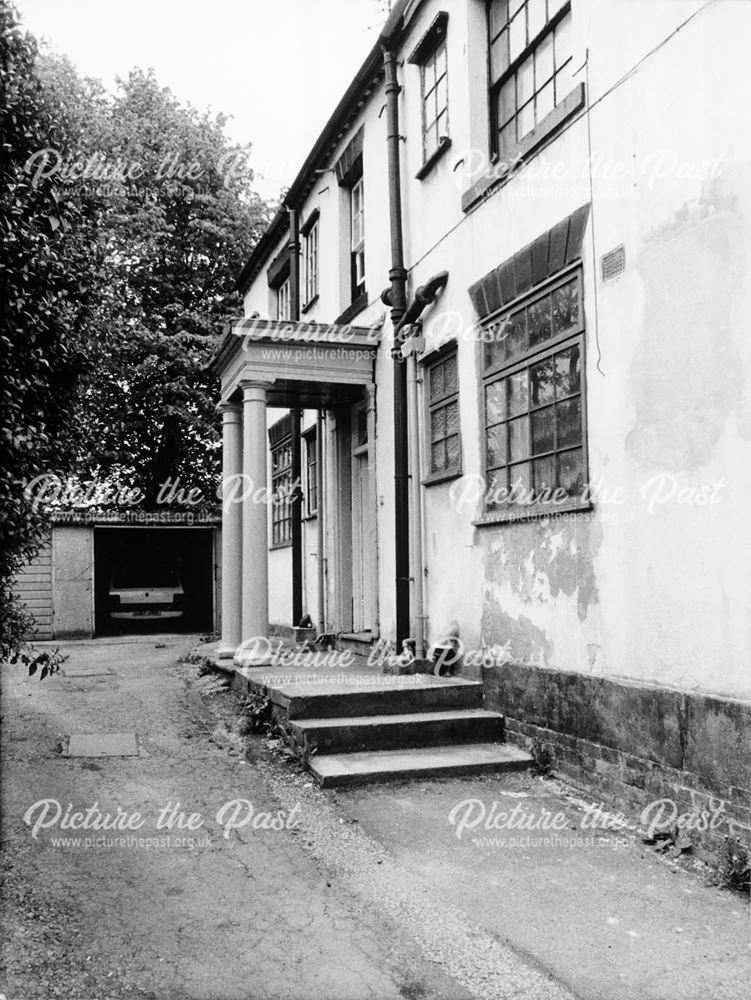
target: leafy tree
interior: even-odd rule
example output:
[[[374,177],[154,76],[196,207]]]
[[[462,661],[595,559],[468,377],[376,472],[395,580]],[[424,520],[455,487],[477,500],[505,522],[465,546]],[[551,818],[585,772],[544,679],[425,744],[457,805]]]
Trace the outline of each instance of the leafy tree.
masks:
[[[99,184],[88,181],[79,187],[98,195],[100,204],[89,242],[99,250],[105,282],[89,336],[92,371],[83,388],[80,403],[86,429],[80,450],[80,468],[91,473],[124,475],[154,504],[162,483],[178,480],[184,489],[199,488],[208,503],[215,503],[219,466],[219,433],[215,409],[218,385],[205,367],[217,336],[230,316],[239,314],[240,301],[232,291],[233,277],[268,222],[269,209],[250,188],[249,148],[232,148],[224,133],[226,119],[183,106],[148,72],[133,70],[103,113],[99,106],[81,127],[84,163],[96,155],[105,166],[121,166],[121,180]],[[50,92],[64,105],[80,106],[80,84],[59,61],[48,59],[45,73]]]
[[[22,639],[31,619],[12,594],[11,581],[18,568],[37,550],[45,528],[41,516],[24,497],[24,484],[48,468],[70,469],[73,450],[73,402],[80,374],[86,363],[80,345],[90,291],[86,271],[80,272],[70,261],[71,233],[82,223],[81,207],[66,201],[52,178],[35,179],[24,169],[29,157],[45,147],[67,145],[64,131],[47,100],[35,68],[36,44],[21,30],[13,7],[0,0],[0,226],[4,249],[0,264],[0,280],[5,294],[0,305],[0,341],[4,358],[0,387],[0,658],[35,659],[22,650]],[[55,666],[55,659],[42,653],[43,673]]]

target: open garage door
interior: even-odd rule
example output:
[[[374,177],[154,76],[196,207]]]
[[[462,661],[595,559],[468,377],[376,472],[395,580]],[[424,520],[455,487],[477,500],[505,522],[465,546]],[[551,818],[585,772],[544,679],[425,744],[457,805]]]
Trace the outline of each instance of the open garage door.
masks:
[[[99,636],[144,632],[214,632],[214,532],[212,528],[135,527],[98,527],[94,529],[95,634]]]

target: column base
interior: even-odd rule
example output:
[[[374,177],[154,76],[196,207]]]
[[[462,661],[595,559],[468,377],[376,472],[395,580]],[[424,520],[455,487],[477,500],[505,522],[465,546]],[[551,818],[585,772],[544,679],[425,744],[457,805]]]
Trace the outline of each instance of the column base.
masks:
[[[219,659],[233,659],[237,650],[239,643],[230,645],[231,644],[221,644],[215,656]]]
[[[255,653],[249,650],[238,649],[233,658],[233,663],[236,667],[247,668],[272,668],[274,664],[272,659],[268,653]]]

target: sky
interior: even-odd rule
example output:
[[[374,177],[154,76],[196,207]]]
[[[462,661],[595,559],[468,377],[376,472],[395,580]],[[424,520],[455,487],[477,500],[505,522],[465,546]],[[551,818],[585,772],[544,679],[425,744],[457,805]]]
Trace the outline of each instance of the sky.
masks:
[[[153,68],[161,85],[169,87],[181,101],[233,116],[226,131],[235,143],[252,143],[257,190],[265,197],[275,198],[282,187],[290,184],[330,114],[375,41],[386,14],[384,0],[129,0],[14,0],[24,26],[39,38],[45,38],[53,49],[68,56],[83,74],[98,78],[110,89],[134,67]]]

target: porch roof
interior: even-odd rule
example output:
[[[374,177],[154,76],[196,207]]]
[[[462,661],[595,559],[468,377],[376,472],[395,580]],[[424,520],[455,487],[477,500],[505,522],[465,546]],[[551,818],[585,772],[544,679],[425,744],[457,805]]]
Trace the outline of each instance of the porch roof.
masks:
[[[238,399],[242,381],[256,381],[268,383],[267,401],[269,406],[315,408],[333,406],[357,398],[364,387],[373,384],[376,349],[380,338],[381,324],[370,327],[255,318],[243,318],[232,322],[221,339],[208,365],[221,379],[221,400],[226,402]]]

